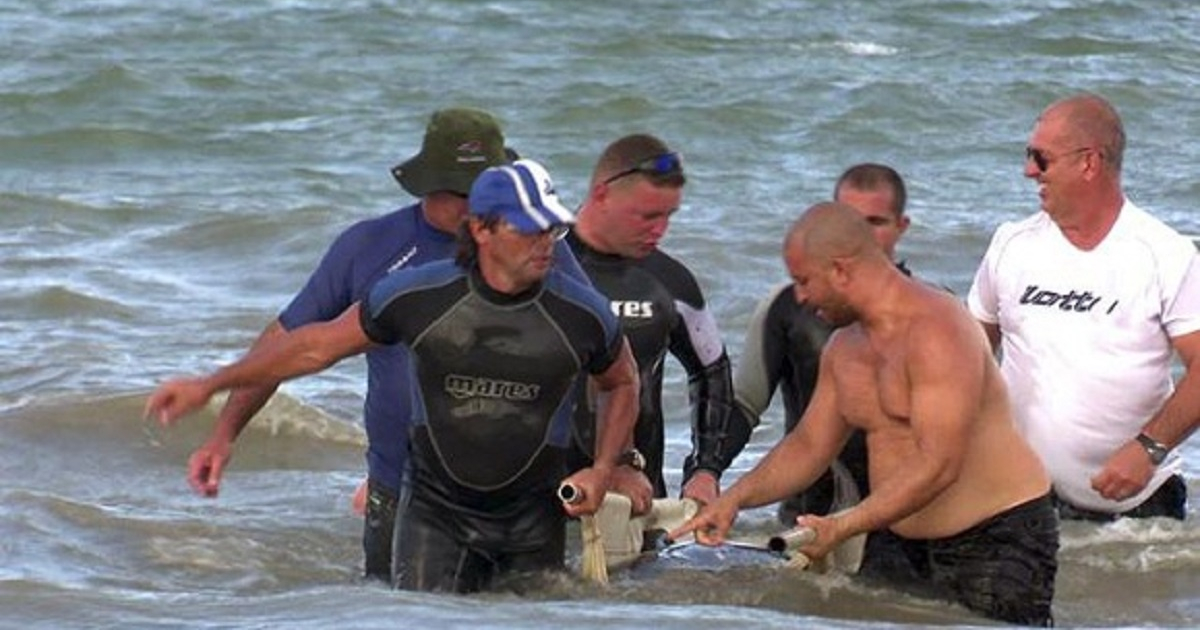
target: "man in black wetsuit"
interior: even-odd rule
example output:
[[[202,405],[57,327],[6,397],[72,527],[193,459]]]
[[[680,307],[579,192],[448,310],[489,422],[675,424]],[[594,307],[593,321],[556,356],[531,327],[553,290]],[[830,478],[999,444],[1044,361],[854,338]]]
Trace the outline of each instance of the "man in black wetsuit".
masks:
[[[834,327],[816,315],[814,307],[796,302],[792,281],[778,286],[758,305],[749,325],[734,380],[739,420],[734,426],[756,426],[769,404],[776,387],[781,387],[785,411],[785,431],[792,431],[809,403],[816,382],[820,354]],[[875,240],[890,259],[895,260],[895,246],[910,224],[905,212],[906,188],[901,176],[891,167],[865,162],[851,167],[842,173],[835,186],[834,199],[852,207],[868,221]],[[803,492],[779,504],[779,520],[791,527],[800,514],[826,514],[854,503],[868,492],[866,447],[862,431],[855,431],[838,457],[820,479]],[[740,452],[749,435],[741,433],[734,453]],[[905,274],[910,274],[903,262],[896,263]]]
[[[692,272],[658,247],[674,212],[679,208],[686,180],[680,156],[659,139],[649,134],[632,134],[616,140],[603,151],[593,172],[587,195],[568,241],[594,286],[608,298],[612,311],[619,317],[639,366],[641,386],[640,410],[635,431],[634,448],[624,462],[644,470],[653,487],[654,497],[665,497],[664,464],[664,421],[661,398],[665,354],[669,351],[682,364],[688,375],[692,413],[693,450],[684,463],[682,495],[706,502],[716,499],[719,476],[733,456],[727,453],[732,393],[730,364],[716,324]],[[576,437],[571,459],[574,467],[590,464],[596,422],[590,396],[579,400],[575,418]],[[618,489],[631,496],[636,514],[650,509],[649,496],[619,474]]]
[[[162,385],[147,401],[147,412],[166,424],[201,407],[217,391],[274,382],[318,371],[377,345],[404,344],[411,350],[416,387],[406,503],[397,530],[394,569],[398,588],[466,592],[487,588],[497,574],[562,568],[564,559],[566,517],[595,512],[609,487],[613,469],[628,440],[636,417],[638,388],[636,364],[605,297],[552,265],[555,240],[562,237],[574,217],[558,200],[549,176],[539,164],[525,160],[485,170],[472,186],[469,199],[470,216],[461,233],[457,258],[393,272],[335,320],[299,327],[256,346],[243,359],[202,378],[175,380]],[[596,464],[565,479],[582,490],[583,502],[564,507],[554,492],[566,474],[565,459],[570,436],[570,411],[585,371],[599,393],[601,426]]]

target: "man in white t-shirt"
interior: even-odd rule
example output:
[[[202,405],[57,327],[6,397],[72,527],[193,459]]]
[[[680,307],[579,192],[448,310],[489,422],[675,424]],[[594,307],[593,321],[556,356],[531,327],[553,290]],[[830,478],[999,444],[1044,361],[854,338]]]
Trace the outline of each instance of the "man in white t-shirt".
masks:
[[[1052,477],[1061,517],[1105,520],[1123,516],[1185,516],[1187,491],[1177,447],[1198,427],[1200,407],[1200,263],[1193,243],[1125,198],[1120,181],[1125,136],[1118,113],[1104,98],[1084,93],[1060,100],[1047,107],[1038,119],[1026,149],[1025,176],[1037,181],[1042,213],[999,226],[977,272],[967,303],[1002,356],[1002,372],[1008,383],[1018,427],[1043,460]],[[1170,374],[1173,350],[1187,370],[1176,387]]]

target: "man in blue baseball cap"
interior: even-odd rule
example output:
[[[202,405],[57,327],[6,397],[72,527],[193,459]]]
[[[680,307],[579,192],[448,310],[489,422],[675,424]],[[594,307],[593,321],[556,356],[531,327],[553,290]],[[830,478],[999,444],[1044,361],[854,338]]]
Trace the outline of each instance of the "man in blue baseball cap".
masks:
[[[506,147],[499,121],[489,112],[472,108],[454,107],[438,110],[429,117],[419,151],[390,170],[393,177],[416,200],[384,214],[359,221],[339,234],[297,295],[264,330],[254,345],[265,344],[273,337],[312,323],[332,320],[357,301],[364,299],[371,287],[388,273],[454,257],[457,233],[469,213],[467,197],[473,183],[485,169],[509,163],[515,154]],[[407,464],[410,421],[413,414],[409,354],[403,346],[377,346],[365,352],[367,383],[362,417],[367,437],[367,478],[362,491],[364,570],[366,577],[391,582],[394,528],[403,474]],[[277,383],[232,391],[207,439],[189,458],[188,477],[191,486],[202,495],[216,498],[237,437],[278,388]],[[557,248],[556,265],[582,279],[583,273],[564,243]]]
[[[381,346],[404,346],[411,354],[415,384],[407,479],[408,501],[398,518],[393,568],[397,586],[404,589],[470,592],[486,588],[498,574],[563,568],[566,517],[594,513],[610,486],[614,467],[631,438],[638,407],[638,367],[605,297],[552,264],[553,250],[574,217],[559,201],[548,173],[536,162],[523,160],[485,170],[471,187],[468,219],[460,231],[457,258],[391,273],[334,320],[299,327],[258,344],[244,358],[201,378],[172,380],[155,390],[145,410],[166,424],[199,409],[219,390],[267,385],[324,369],[343,358]],[[566,454],[571,435],[570,414],[585,372],[599,392],[598,429],[595,463],[566,477]],[[581,490],[582,501],[564,507],[554,492],[564,481]]]

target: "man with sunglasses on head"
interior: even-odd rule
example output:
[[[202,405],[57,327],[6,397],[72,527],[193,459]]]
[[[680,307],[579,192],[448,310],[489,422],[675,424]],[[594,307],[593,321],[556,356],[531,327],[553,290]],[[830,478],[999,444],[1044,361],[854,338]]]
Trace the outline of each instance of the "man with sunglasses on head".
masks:
[[[998,227],[975,277],[967,303],[1001,357],[1003,374],[1009,384],[1019,429],[1036,450],[1051,474],[1061,517],[1109,522],[1121,516],[1185,518],[1187,489],[1177,448],[1196,428],[1200,418],[1200,267],[1195,244],[1130,201],[1122,191],[1121,174],[1126,138],[1119,114],[1107,100],[1084,92],[1053,103],[1040,114],[1026,148],[1024,175],[1037,182],[1042,212]],[[1172,352],[1180,357],[1186,372],[1178,383],[1171,382]]]
[[[390,272],[451,258],[455,251],[455,236],[468,212],[467,194],[476,177],[486,168],[507,163],[513,154],[506,149],[500,125],[490,113],[472,108],[450,108],[437,111],[429,119],[419,153],[391,170],[396,181],[419,201],[381,216],[360,221],[338,235],[301,291],[255,341],[254,348],[305,324],[332,320],[365,295],[372,285]],[[365,576],[390,582],[395,518],[403,471],[407,463],[409,421],[413,412],[409,372],[411,360],[403,346],[378,346],[366,351],[367,385],[363,413],[367,442],[368,479],[363,493],[365,516],[363,541]],[[203,496],[216,497],[236,438],[277,389],[278,383],[234,389],[226,402],[208,439],[190,457],[188,478],[192,487]],[[585,277],[564,244],[556,248],[557,263],[580,279]]]
[[[648,134],[629,134],[605,147],[592,173],[588,193],[578,213],[578,220],[567,240],[595,287],[607,297],[628,338],[639,368],[641,384],[640,408],[632,449],[625,456],[615,486],[632,499],[635,514],[649,510],[651,496],[640,470],[651,482],[654,497],[665,497],[664,462],[664,418],[661,399],[665,356],[669,351],[687,371],[690,393],[693,449],[684,462],[682,495],[705,503],[717,497],[719,477],[728,458],[732,394],[730,366],[717,326],[693,274],[683,264],[658,248],[672,216],[679,208],[686,179],[681,157],[660,139]],[[585,466],[591,462],[597,422],[593,412],[594,396],[586,395],[578,400],[572,465]]]
[[[201,378],[171,380],[158,388],[147,401],[146,412],[166,424],[201,408],[214,393],[232,388],[265,386],[325,369],[340,360],[378,346],[402,345],[410,351],[413,400],[407,499],[397,527],[395,570],[397,586],[406,590],[468,592],[486,589],[501,575],[563,569],[566,517],[594,513],[610,486],[612,471],[631,434],[637,411],[637,366],[606,298],[554,265],[554,249],[574,217],[559,201],[547,172],[536,162],[521,160],[485,170],[470,188],[470,215],[460,232],[456,258],[390,273],[334,320],[306,325],[268,339],[240,360]],[[573,401],[583,373],[599,398],[596,464],[564,478]],[[564,507],[555,494],[561,482],[579,488],[582,500]]]

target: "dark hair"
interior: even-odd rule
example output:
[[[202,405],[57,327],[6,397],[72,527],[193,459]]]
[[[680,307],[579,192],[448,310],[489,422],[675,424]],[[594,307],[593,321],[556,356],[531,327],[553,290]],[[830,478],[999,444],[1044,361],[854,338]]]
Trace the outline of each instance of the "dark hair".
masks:
[[[850,167],[842,173],[834,187],[834,196],[836,200],[838,191],[844,186],[860,190],[874,191],[887,187],[893,194],[893,204],[892,211],[898,217],[903,215],[905,210],[907,197],[905,184],[899,173],[889,166],[875,163],[862,163]]]
[[[653,135],[641,133],[624,136],[609,144],[601,154],[592,175],[592,184],[606,181],[615,174],[635,168],[638,164],[672,152],[666,143]],[[686,182],[686,177],[681,169],[664,175],[654,175],[640,171],[636,174],[645,178],[657,186],[677,188],[682,187]]]
[[[495,230],[501,220],[500,215],[495,213],[481,216],[471,216],[462,222],[456,235],[456,244],[455,263],[465,269],[469,269],[478,263],[478,245],[470,232],[470,221],[479,221],[482,227],[491,231]]]

